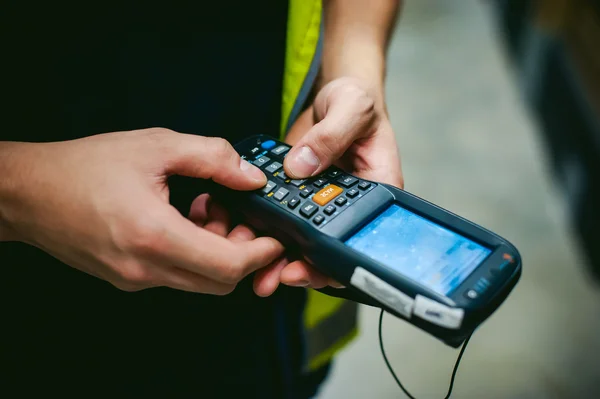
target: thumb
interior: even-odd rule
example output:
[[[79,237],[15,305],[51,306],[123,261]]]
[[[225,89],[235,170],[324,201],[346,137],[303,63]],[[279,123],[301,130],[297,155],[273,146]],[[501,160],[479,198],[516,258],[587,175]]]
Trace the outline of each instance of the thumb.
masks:
[[[374,119],[373,102],[368,96],[353,92],[347,93],[343,91],[334,95],[328,95],[320,105],[318,97],[315,102],[315,114],[324,114],[323,118],[302,136],[285,158],[284,165],[286,173],[293,178],[306,178],[317,174],[324,170],[340,158],[355,141],[371,134]]]
[[[211,179],[217,183],[230,188],[240,190],[250,190],[257,189],[265,185],[267,181],[263,172],[257,167],[242,159],[232,146],[225,140],[221,138],[212,138],[180,133],[172,133],[169,138],[166,173],[205,179]]]

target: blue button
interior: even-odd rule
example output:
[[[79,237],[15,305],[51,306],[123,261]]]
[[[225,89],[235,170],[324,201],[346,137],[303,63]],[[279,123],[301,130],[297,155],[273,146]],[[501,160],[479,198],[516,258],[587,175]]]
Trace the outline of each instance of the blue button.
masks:
[[[272,148],[276,145],[276,142],[272,140],[268,140],[264,142],[261,145],[262,148],[268,150]]]

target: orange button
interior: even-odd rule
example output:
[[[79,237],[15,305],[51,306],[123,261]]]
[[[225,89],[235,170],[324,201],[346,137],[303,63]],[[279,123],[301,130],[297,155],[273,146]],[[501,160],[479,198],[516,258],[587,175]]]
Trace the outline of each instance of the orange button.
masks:
[[[322,189],[313,196],[312,200],[319,205],[323,206],[329,202],[337,196],[343,192],[343,189],[335,185],[331,184]]]

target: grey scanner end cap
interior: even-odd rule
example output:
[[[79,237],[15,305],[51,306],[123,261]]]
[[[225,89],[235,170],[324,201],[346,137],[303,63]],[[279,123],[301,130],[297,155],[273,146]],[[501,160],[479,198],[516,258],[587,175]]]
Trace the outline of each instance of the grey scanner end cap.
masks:
[[[384,281],[372,273],[357,265],[351,277],[351,284],[358,289],[382,303],[388,306],[407,318],[411,317],[413,309],[414,300],[409,296]]]
[[[464,316],[464,309],[452,308],[426,297],[420,295],[416,295],[413,312],[414,315],[439,326],[451,329],[458,329],[461,327]]]

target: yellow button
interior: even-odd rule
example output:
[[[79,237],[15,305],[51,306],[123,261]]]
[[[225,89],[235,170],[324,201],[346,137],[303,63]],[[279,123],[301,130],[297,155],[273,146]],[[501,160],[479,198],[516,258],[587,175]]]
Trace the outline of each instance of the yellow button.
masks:
[[[323,206],[329,202],[337,196],[343,192],[343,189],[335,185],[331,184],[322,189],[313,196],[312,200],[319,205]]]

